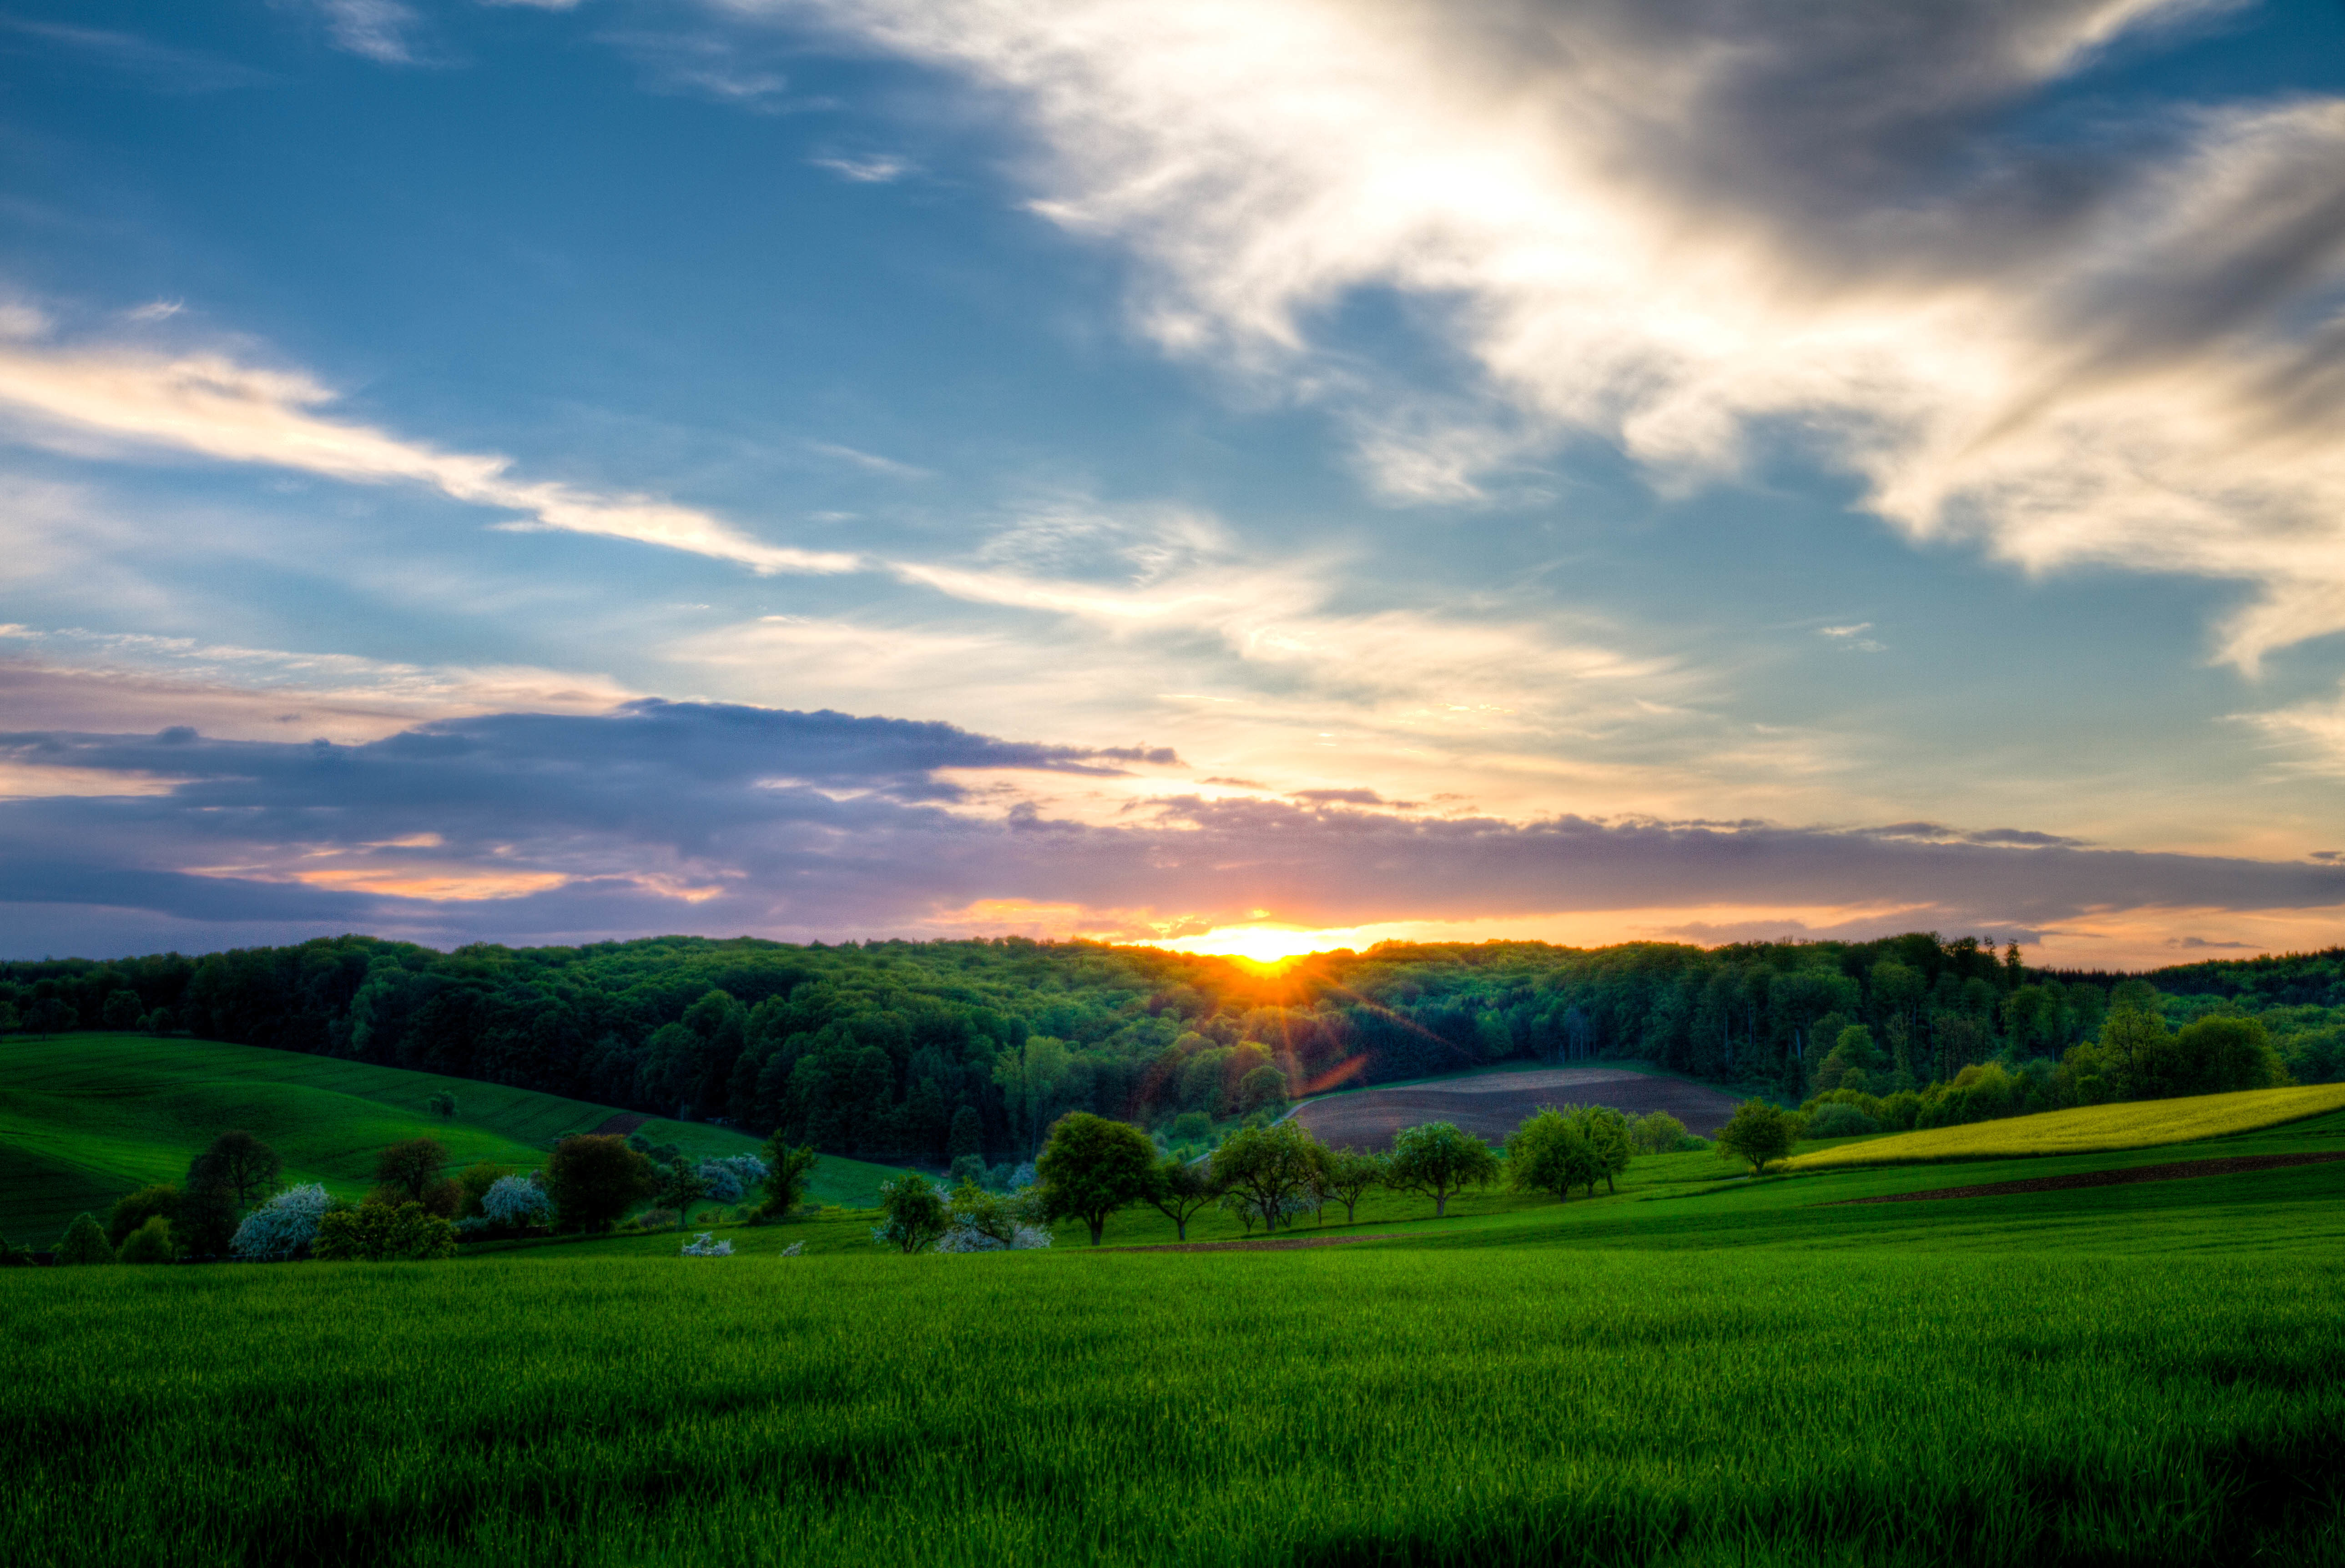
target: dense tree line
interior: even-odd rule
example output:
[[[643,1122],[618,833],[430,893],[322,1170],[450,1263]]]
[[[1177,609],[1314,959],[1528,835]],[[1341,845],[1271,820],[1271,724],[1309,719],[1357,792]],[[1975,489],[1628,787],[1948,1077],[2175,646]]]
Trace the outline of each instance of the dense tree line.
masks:
[[[1059,1117],[1080,1109],[1154,1128],[1211,1127],[1331,1087],[1418,1077],[1506,1060],[1628,1058],[1795,1100],[1840,1087],[1853,1064],[1832,1056],[1853,1027],[1868,1041],[1863,1093],[1924,1092],[1980,1067],[2016,1077],[2101,1037],[2121,976],[2046,973],[1978,938],[1913,934],[1868,943],[1633,944],[1584,950],[1532,943],[1397,945],[1321,956],[1268,977],[1224,960],[1154,950],[1015,939],[828,946],[675,937],[575,947],[432,949],[356,936],[211,955],[0,964],[0,1029],[147,1028],[481,1078],[687,1119],[717,1119],[833,1152],[940,1164],[960,1156],[1030,1159]],[[2185,967],[2130,980],[2169,1027],[2212,1017],[2255,1017],[2294,1077],[2315,1082],[2345,1074],[2345,951]]]

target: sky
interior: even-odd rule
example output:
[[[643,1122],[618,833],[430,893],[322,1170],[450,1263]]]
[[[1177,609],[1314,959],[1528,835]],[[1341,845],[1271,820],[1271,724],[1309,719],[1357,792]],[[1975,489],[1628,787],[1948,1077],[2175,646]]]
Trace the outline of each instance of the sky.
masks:
[[[2345,941],[2345,2],[1614,0],[25,0],[0,11],[0,955],[200,952],[357,930],[430,943],[571,943],[672,932],[817,940],[1030,934],[1274,955],[1396,938],[1698,941],[1977,933],[2054,967],[2139,967]]]

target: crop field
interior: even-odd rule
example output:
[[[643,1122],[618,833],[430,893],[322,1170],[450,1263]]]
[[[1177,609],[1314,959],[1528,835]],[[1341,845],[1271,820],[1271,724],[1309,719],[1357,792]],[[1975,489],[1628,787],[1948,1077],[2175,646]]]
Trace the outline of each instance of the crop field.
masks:
[[[2330,1084],[2083,1108],[1853,1141],[1792,1158],[1791,1168],[1812,1170],[1850,1166],[2126,1150],[2238,1134],[2314,1117],[2345,1107],[2345,1084]]]
[[[1843,1199],[1946,1185],[1944,1171],[1910,1165],[1741,1180],[1709,1153],[1638,1160],[1618,1193],[1566,1202],[1473,1193],[1436,1222],[1422,1199],[1379,1194],[1354,1225],[1302,1223],[1290,1234],[1383,1237],[1354,1247],[1224,1253],[1051,1251],[905,1258],[874,1249],[863,1214],[726,1231],[734,1257],[684,1259],[674,1233],[472,1249],[452,1262],[0,1271],[0,1556],[21,1564],[1047,1564],[2333,1563],[2345,1556],[2345,1162],[2074,1190],[1872,1206]],[[2345,1148],[2345,1112],[2176,1149],[1985,1162],[1963,1178]],[[1110,1244],[1171,1239],[1160,1217],[1131,1211],[1110,1224]]]
[[[1694,1133],[1707,1137],[1733,1115],[1737,1098],[1717,1087],[1662,1074],[1621,1067],[1585,1067],[1506,1070],[1340,1092],[1304,1102],[1292,1115],[1326,1144],[1366,1149],[1389,1149],[1396,1132],[1433,1119],[1447,1121],[1495,1143],[1540,1107],[1568,1102],[1604,1105],[1633,1117],[1659,1109],[1674,1116]]]
[[[283,1156],[288,1181],[320,1180],[338,1194],[357,1198],[371,1184],[374,1156],[391,1142],[427,1134],[443,1141],[459,1165],[480,1159],[534,1168],[559,1137],[594,1129],[617,1114],[612,1108],[492,1084],[298,1053],[211,1042],[126,1035],[73,1034],[0,1043],[0,1238],[46,1247],[80,1211],[104,1212],[123,1193],[151,1182],[181,1180],[189,1159],[220,1132],[235,1128],[254,1132]],[[809,1196],[818,1202],[868,1203],[892,1168],[825,1157]],[[642,1123],[644,1135],[703,1158],[756,1150],[757,1141],[725,1128],[653,1119]],[[429,1097],[442,1090],[457,1097],[458,1115],[445,1119],[426,1108]]]

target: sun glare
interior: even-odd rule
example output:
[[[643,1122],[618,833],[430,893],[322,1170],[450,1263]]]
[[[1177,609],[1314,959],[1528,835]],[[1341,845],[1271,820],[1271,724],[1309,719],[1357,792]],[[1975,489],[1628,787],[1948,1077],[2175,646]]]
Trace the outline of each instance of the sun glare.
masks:
[[[1351,945],[1342,940],[1343,933],[1324,930],[1274,926],[1242,926],[1218,928],[1203,936],[1175,939],[1156,945],[1175,950],[1239,958],[1264,966],[1275,966],[1308,955]]]

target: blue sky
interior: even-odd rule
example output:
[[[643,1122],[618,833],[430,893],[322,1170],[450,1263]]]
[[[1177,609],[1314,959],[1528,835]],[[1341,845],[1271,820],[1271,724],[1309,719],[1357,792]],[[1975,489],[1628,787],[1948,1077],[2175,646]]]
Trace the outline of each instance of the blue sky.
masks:
[[[572,940],[675,929],[807,938],[1037,932],[1225,945],[1239,926],[1301,927],[1306,946],[1399,935],[1697,938],[1936,928],[2021,937],[2049,963],[2128,964],[2334,942],[2344,895],[2345,643],[2345,6],[2092,0],[2015,6],[1704,4],[723,0],[714,3],[235,0],[213,6],[18,5],[0,30],[0,945],[15,953],[194,950],[355,927],[434,940]],[[848,741],[901,720],[956,737],[904,763]]]

